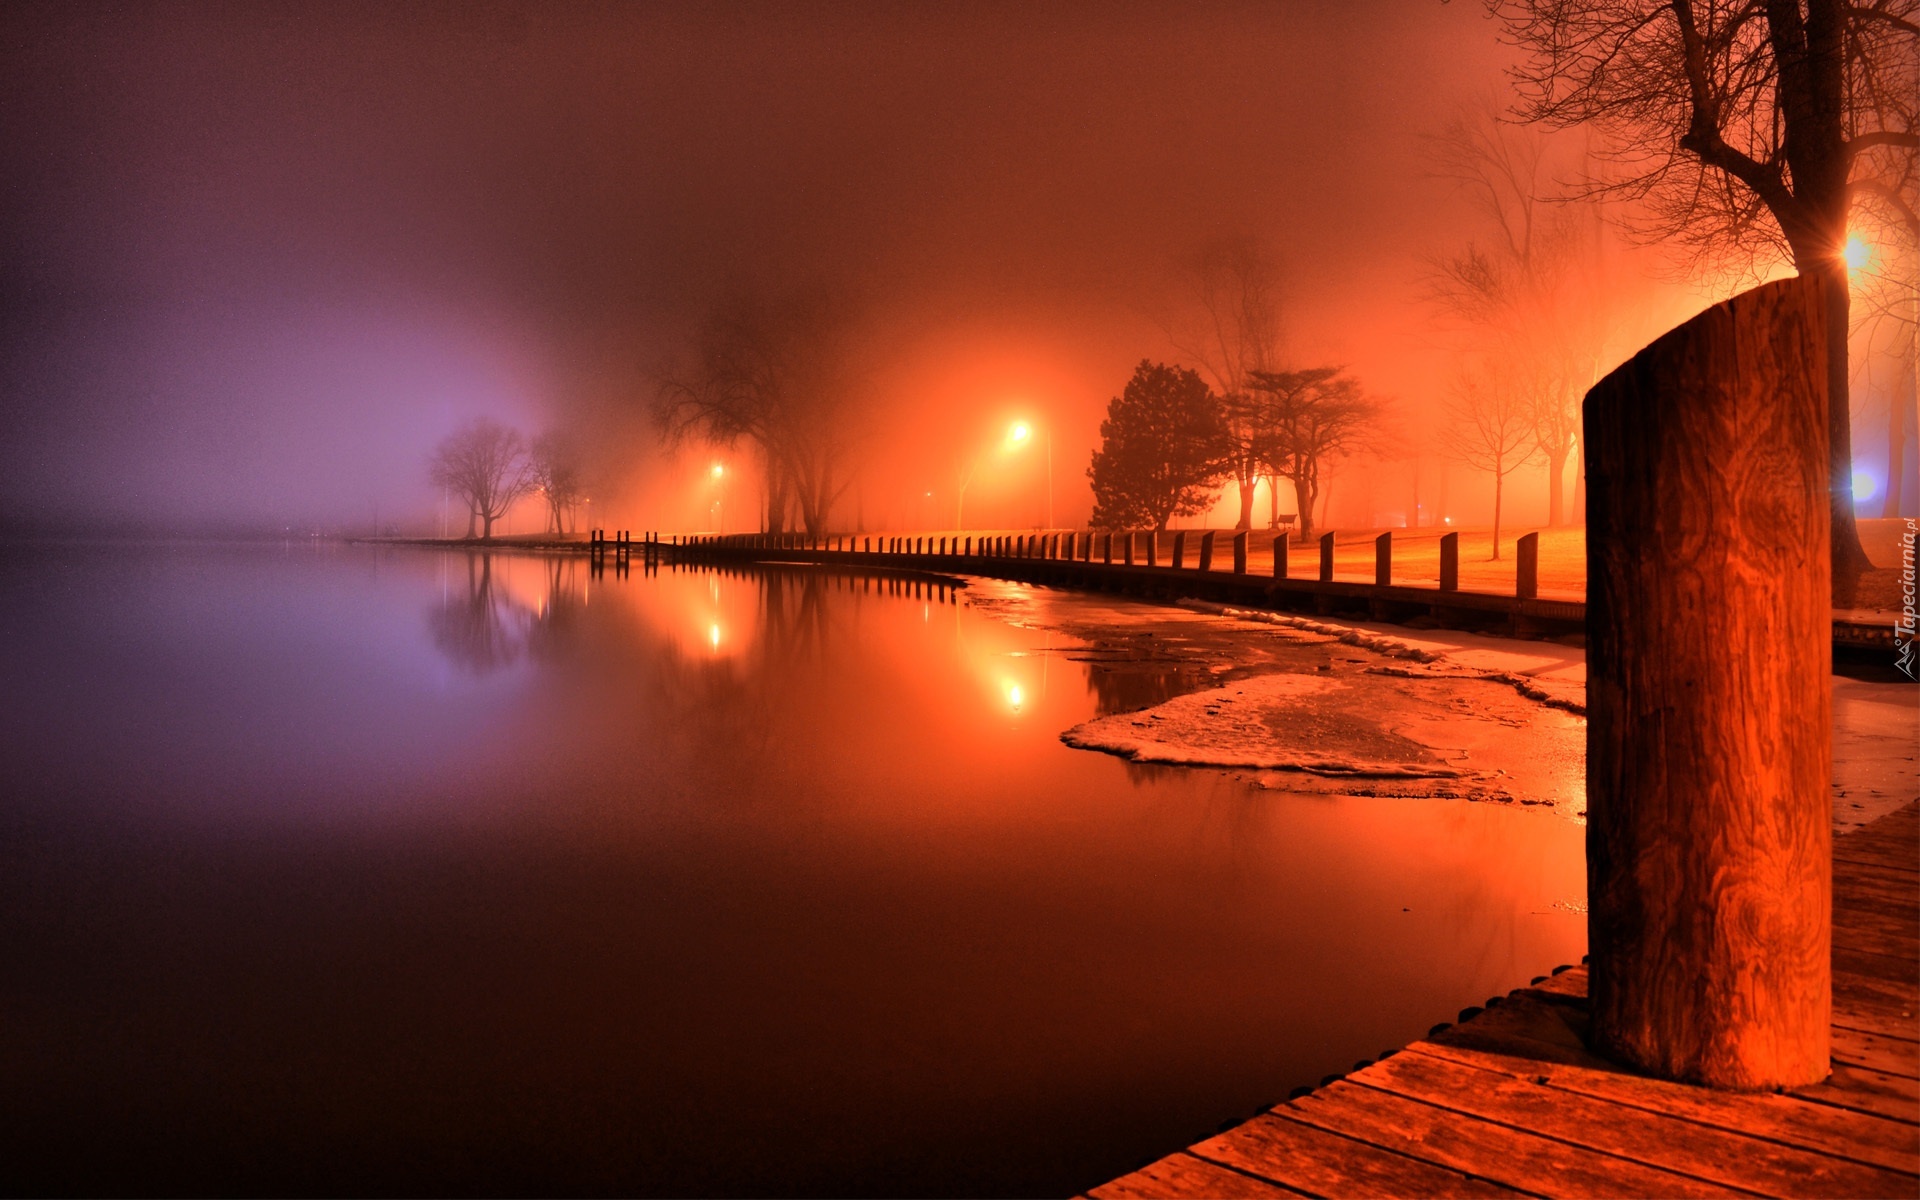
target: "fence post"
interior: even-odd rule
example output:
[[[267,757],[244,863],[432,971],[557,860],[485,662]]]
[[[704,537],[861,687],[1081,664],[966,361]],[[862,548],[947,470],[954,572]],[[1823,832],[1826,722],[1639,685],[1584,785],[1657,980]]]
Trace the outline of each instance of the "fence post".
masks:
[[[1459,552],[1458,548],[1459,536],[1457,532],[1449,532],[1440,539],[1439,590],[1448,592],[1457,591],[1459,586]]]
[[[1145,535],[1147,550],[1147,566],[1158,567],[1158,547],[1159,532],[1156,528],[1147,531]]]
[[[1184,560],[1186,540],[1186,530],[1175,532],[1173,544],[1172,566],[1176,569],[1182,569],[1184,565]]]
[[[1516,598],[1521,599],[1535,599],[1538,593],[1538,532],[1531,532],[1520,537],[1516,544]]]
[[[1110,566],[1112,562],[1113,535],[1109,530],[1101,535],[1102,562]]]
[[[1212,567],[1214,548],[1216,535],[1214,531],[1208,530],[1202,534],[1200,541],[1198,571],[1210,571]]]
[[[1135,565],[1135,547],[1136,535],[1134,531],[1128,530],[1123,533],[1124,547],[1123,559],[1124,565]]]
[[[1391,586],[1392,534],[1390,530],[1377,536],[1375,540],[1375,585],[1379,587]]]
[[[1715,306],[1653,342],[1588,391],[1582,440],[1587,455],[1588,857],[1592,1034],[1596,1050],[1654,1075],[1738,1090],[1784,1089],[1821,1080],[1830,1073],[1832,899],[1830,486],[1825,303],[1817,275],[1770,282]]]
[[[1319,561],[1319,579],[1323,582],[1331,581],[1333,577],[1334,561],[1334,535],[1331,531],[1322,535],[1319,541],[1320,554]]]
[[[1289,563],[1290,535],[1284,532],[1273,539],[1273,574],[1276,579],[1285,579],[1289,577]]]
[[[1233,570],[1236,575],[1246,575],[1248,560],[1248,548],[1250,537],[1250,531],[1243,530],[1236,533],[1233,538]]]

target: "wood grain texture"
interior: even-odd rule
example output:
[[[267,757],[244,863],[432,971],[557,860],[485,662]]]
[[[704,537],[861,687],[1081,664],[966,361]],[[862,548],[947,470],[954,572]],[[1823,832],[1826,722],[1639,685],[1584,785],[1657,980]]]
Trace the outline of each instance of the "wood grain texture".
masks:
[[[1820,293],[1810,280],[1790,279],[1765,285],[1714,307],[1650,345],[1589,391],[1584,412],[1588,457],[1588,846],[1593,1037],[1606,1055],[1662,1077],[1733,1089],[1760,1090],[1814,1083],[1828,1074],[1831,916],[1829,554],[1825,361]]]

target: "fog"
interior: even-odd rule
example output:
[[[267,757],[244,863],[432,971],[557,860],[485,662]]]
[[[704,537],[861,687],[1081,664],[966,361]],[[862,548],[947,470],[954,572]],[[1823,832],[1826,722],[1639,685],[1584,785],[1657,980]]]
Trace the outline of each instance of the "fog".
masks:
[[[472,416],[488,415],[528,431],[564,427],[589,441],[594,524],[640,528],[750,528],[760,498],[749,447],[662,446],[647,414],[656,380],[718,297],[797,287],[833,288],[857,309],[858,377],[874,398],[835,525],[946,525],[957,474],[977,468],[966,500],[969,523],[1032,525],[1044,518],[1044,459],[992,452],[1009,420],[1029,420],[1051,445],[1054,522],[1084,523],[1093,504],[1085,473],[1104,409],[1142,358],[1178,360],[1168,332],[1184,318],[1183,264],[1224,237],[1263,242],[1283,272],[1282,348],[1289,362],[1343,364],[1417,430],[1438,405],[1455,347],[1429,296],[1432,259],[1472,240],[1474,212],[1457,185],[1430,170],[1430,141],[1452,113],[1499,96],[1506,51],[1477,3],[995,6],[571,4],[8,6],[0,120],[5,156],[0,528],[99,531],[438,528],[441,504],[424,467],[434,443]],[[1715,288],[1675,283],[1657,256],[1607,240],[1608,286],[1649,323],[1704,307]],[[1406,516],[1408,466],[1344,464],[1329,502],[1333,520],[1366,525]],[[1509,480],[1511,524],[1545,519],[1542,472],[1529,466]],[[1465,520],[1482,517],[1481,480],[1453,466],[1451,502]],[[724,495],[705,482],[714,462],[733,466]]]

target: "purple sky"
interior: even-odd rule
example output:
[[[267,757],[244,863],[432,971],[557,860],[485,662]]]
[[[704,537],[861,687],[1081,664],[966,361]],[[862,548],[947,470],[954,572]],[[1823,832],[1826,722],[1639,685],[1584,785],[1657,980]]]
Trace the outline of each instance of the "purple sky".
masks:
[[[868,303],[871,370],[900,419],[870,469],[870,488],[891,498],[936,473],[944,444],[1009,405],[1029,407],[1057,430],[1062,519],[1085,518],[1084,464],[1103,408],[1141,356],[1171,356],[1160,330],[1176,265],[1208,239],[1243,233],[1270,239],[1292,279],[1289,349],[1307,360],[1349,362],[1373,387],[1404,398],[1435,389],[1429,317],[1418,304],[1419,255],[1446,241],[1459,204],[1419,169],[1419,142],[1457,105],[1498,86],[1503,52],[1478,3],[1382,0],[1244,5],[1076,5],[12,4],[0,19],[10,68],[0,83],[5,272],[0,524],[367,521],[373,508],[423,521],[432,506],[421,463],[435,440],[472,414],[591,433],[612,523],[672,527],[689,516],[679,466],[656,460],[644,419],[648,371],[716,293],[733,286],[825,279],[855,288]]]

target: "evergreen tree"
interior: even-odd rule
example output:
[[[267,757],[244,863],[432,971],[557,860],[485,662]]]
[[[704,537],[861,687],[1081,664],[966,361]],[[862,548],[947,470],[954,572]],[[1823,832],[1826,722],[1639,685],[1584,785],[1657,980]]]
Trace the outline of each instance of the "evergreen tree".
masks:
[[[1095,501],[1092,523],[1097,527],[1119,529],[1147,526],[1163,531],[1172,517],[1198,514],[1213,505],[1215,490],[1227,472],[1232,445],[1221,400],[1193,370],[1142,361],[1121,396],[1112,399],[1101,427],[1102,442],[1089,470]]]

